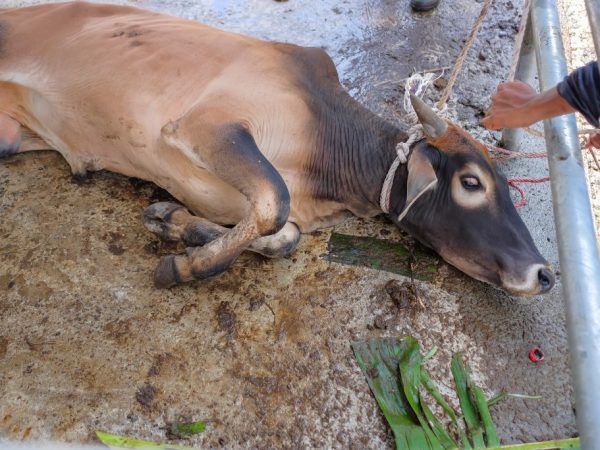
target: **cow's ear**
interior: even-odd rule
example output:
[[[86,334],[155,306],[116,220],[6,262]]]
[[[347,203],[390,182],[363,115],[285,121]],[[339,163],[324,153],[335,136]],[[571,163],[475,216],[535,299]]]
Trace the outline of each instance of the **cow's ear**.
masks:
[[[413,151],[408,161],[408,170],[407,193],[405,205],[403,210],[398,217],[398,221],[401,221],[406,215],[414,203],[427,191],[435,187],[438,180],[434,169],[428,157],[422,149],[416,148]]]

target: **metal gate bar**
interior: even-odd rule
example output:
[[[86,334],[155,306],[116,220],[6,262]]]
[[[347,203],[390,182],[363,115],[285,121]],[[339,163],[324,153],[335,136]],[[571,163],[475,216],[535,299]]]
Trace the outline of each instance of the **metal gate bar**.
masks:
[[[575,390],[577,423],[583,449],[600,449],[600,352],[600,257],[577,132],[575,116],[571,114],[544,121],[544,127],[550,173],[563,291],[565,299],[573,385]],[[567,67],[561,35],[556,0],[533,0],[530,24],[535,50],[541,91],[552,88],[567,75]],[[597,53],[599,49],[600,2],[596,0],[586,0]],[[527,66],[533,58],[523,58],[520,64]],[[527,68],[523,66],[522,71],[527,72]]]

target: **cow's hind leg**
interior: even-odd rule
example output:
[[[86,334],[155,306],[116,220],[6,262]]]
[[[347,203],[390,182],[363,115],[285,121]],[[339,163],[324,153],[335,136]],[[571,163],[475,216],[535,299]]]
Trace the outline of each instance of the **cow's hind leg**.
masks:
[[[147,207],[144,212],[144,224],[148,229],[166,240],[182,241],[189,247],[203,246],[229,231],[230,229],[189,213],[182,205],[170,202],[160,202]],[[287,222],[282,229],[273,235],[261,237],[252,242],[247,249],[248,250],[270,258],[286,257],[296,248],[300,238],[299,228],[293,222]]]
[[[170,255],[162,258],[155,272],[155,285],[161,289],[183,282],[215,276],[225,271],[238,256],[257,238],[277,233],[287,222],[290,200],[288,190],[281,176],[260,151],[248,130],[241,124],[215,119],[219,115],[212,111],[193,111],[175,123],[167,125],[163,130],[163,138],[165,142],[190,156],[190,163],[200,164],[207,168],[214,174],[240,191],[247,199],[250,207],[246,216],[234,227],[202,247],[188,247],[185,255]],[[198,143],[203,146],[202,152],[197,148]]]

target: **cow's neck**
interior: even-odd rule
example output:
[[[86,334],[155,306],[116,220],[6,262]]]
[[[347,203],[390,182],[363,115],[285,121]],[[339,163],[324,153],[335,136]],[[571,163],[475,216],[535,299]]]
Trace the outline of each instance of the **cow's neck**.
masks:
[[[344,204],[355,214],[361,216],[372,216],[380,211],[379,203],[381,190],[385,178],[396,155],[396,143],[407,139],[405,132],[371,112],[343,92],[335,100],[332,106],[325,111],[321,111],[316,134],[316,150],[311,166],[313,177],[312,183],[317,198],[334,200]]]

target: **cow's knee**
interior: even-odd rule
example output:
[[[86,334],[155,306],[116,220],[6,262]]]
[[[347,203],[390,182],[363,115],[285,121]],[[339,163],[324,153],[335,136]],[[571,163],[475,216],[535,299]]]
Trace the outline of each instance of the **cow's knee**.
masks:
[[[287,222],[281,230],[275,234],[270,236],[266,236],[258,239],[251,244],[250,250],[258,253],[270,258],[280,258],[289,255],[298,245],[301,235],[297,226],[291,222]]]
[[[9,156],[18,153],[21,142],[21,124],[4,113],[0,113],[0,157]]]
[[[266,236],[274,234],[281,230],[285,225],[289,216],[290,208],[290,196],[286,185],[281,178],[281,182],[270,183],[269,185],[258,190],[257,195],[257,200],[253,208],[257,227],[257,231],[260,236]]]

